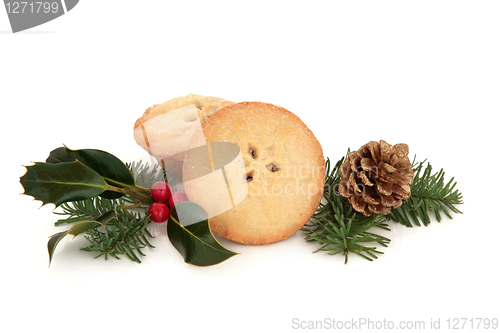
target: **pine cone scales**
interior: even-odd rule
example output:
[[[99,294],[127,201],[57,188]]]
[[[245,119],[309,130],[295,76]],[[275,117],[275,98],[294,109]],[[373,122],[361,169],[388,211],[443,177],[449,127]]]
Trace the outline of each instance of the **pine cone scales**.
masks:
[[[397,144],[393,146],[380,139],[380,142],[372,141],[364,145],[357,151],[351,152],[340,168],[341,181],[338,193],[347,198],[355,210],[367,216],[374,214],[389,214],[392,208],[396,208],[402,206],[402,200],[409,198],[411,194],[410,186],[413,182],[414,176],[411,163],[408,157],[409,149],[407,144]]]

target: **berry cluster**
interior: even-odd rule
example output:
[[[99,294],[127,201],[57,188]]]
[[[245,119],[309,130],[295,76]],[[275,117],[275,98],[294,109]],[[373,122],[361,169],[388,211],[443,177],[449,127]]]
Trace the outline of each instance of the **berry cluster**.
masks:
[[[168,218],[170,214],[170,210],[179,202],[188,201],[187,197],[184,191],[176,191],[172,193],[172,188],[167,182],[163,181],[159,181],[152,186],[151,193],[153,199],[157,201],[149,207],[148,213],[152,221],[157,223],[161,223],[165,222]]]

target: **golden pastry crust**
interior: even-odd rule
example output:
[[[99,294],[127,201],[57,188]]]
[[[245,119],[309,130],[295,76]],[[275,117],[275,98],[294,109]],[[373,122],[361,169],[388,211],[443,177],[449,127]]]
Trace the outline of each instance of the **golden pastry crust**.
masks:
[[[322,197],[324,185],[325,162],[321,145],[310,130],[296,115],[281,107],[259,102],[244,102],[223,107],[202,124],[203,132],[207,142],[234,142],[240,147],[244,162],[247,179],[248,194],[240,203],[229,210],[209,219],[211,229],[221,236],[239,243],[256,245],[271,243],[285,239],[299,230],[310,218],[317,208]],[[184,177],[191,178],[192,161],[187,153],[183,169]],[[192,193],[201,189],[192,189],[185,182],[185,189],[189,199],[195,202],[200,193]],[[210,195],[210,187],[204,189],[206,195]]]

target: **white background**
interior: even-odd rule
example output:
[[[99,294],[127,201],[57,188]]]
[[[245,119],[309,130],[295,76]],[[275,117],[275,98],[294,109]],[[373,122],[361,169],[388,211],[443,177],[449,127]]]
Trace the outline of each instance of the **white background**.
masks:
[[[249,1],[82,1],[65,16],[24,32],[12,34],[5,10],[0,9],[0,109],[2,113],[2,256],[0,328],[6,332],[24,332],[50,328],[54,332],[115,331],[190,332],[214,329],[220,332],[290,332],[313,321],[369,319],[373,321],[424,321],[428,332],[431,320],[440,320],[442,332],[447,330],[446,318],[499,318],[498,247],[499,220],[497,187],[498,171],[498,120],[493,118],[500,109],[500,3],[496,1]],[[53,207],[23,196],[19,178],[31,161],[43,161],[51,150],[64,144],[74,149],[91,148],[106,150],[126,161],[148,158],[132,138],[133,124],[148,106],[191,93],[220,97],[235,101],[262,101],[282,106],[297,114],[317,136],[326,155],[336,162],[350,146],[354,150],[369,141],[383,139],[392,144],[405,142],[420,161],[427,157],[437,171],[444,167],[448,179],[454,175],[466,203],[459,207],[465,214],[425,227],[408,229],[391,223],[391,232],[383,233],[393,240],[383,256],[371,263],[353,255],[345,266],[342,257],[312,253],[318,245],[304,242],[302,231],[284,241],[266,246],[244,246],[223,240],[225,246],[242,254],[211,268],[187,266],[165,236],[164,224],[156,226],[155,249],[149,250],[141,265],[125,259],[104,261],[78,249],[87,243],[83,237],[65,239],[59,246],[52,265],[48,268],[47,239],[62,228],[54,227]]]

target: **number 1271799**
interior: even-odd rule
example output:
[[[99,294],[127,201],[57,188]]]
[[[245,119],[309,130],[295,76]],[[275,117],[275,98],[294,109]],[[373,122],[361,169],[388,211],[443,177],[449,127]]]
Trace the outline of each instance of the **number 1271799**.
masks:
[[[8,13],[11,14],[34,14],[43,13],[47,14],[52,12],[53,13],[57,13],[59,10],[59,2],[39,2],[29,1],[31,2],[23,1],[19,2],[15,1],[13,2],[6,2],[5,5]]]

